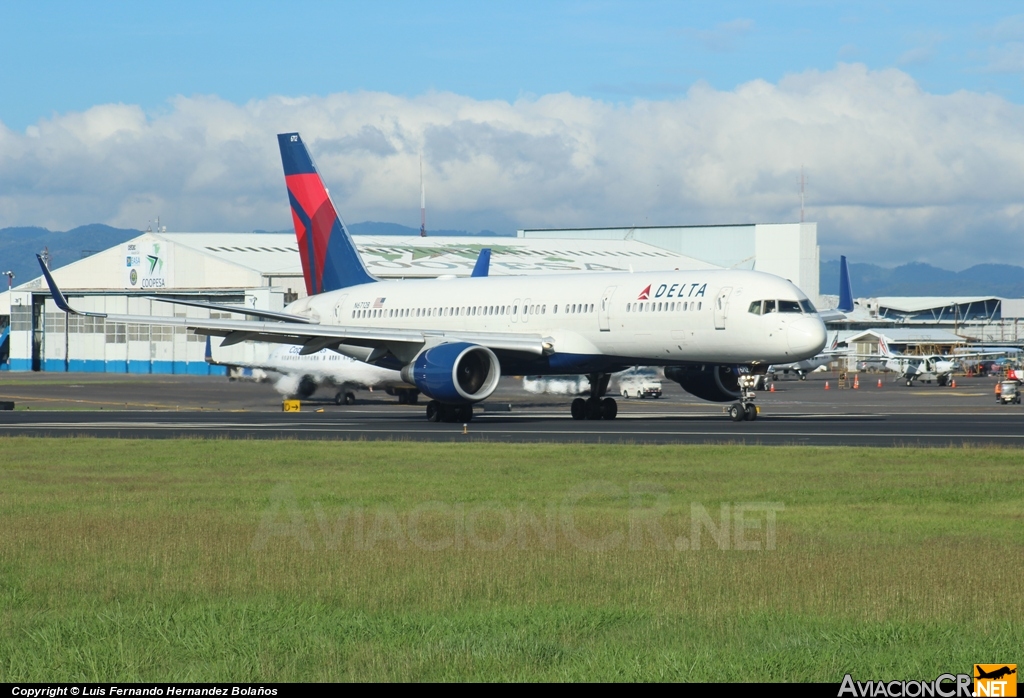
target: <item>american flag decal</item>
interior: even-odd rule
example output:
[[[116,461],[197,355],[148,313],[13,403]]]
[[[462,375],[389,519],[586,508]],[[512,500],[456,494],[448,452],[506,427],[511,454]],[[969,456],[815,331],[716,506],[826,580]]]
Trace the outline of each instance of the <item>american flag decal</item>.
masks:
[[[383,304],[386,299],[385,297],[377,297],[373,303],[372,308],[377,309],[382,308]]]

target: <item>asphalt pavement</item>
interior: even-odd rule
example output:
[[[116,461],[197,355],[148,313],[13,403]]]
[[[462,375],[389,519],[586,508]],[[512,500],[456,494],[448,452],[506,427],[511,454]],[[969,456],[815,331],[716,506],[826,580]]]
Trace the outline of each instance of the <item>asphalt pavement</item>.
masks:
[[[1024,406],[998,405],[994,396],[995,378],[963,378],[954,389],[925,384],[907,388],[881,374],[865,375],[858,389],[839,389],[834,375],[817,374],[806,380],[777,380],[774,392],[759,392],[760,417],[754,422],[731,423],[721,405],[698,400],[667,381],[662,399],[619,399],[619,416],[616,420],[574,421],[569,416],[570,395],[531,394],[523,391],[519,380],[505,377],[493,397],[476,408],[474,419],[465,425],[426,422],[424,404],[406,406],[380,391],[359,391],[354,406],[334,405],[332,393],[325,391],[303,402],[300,413],[281,412],[281,398],[272,385],[230,381],[221,377],[92,374],[1,374],[0,401],[14,401],[16,411],[0,411],[0,435],[73,436],[140,438],[198,437],[452,441],[614,443],[712,443],[901,446],[998,445],[1024,447]]]

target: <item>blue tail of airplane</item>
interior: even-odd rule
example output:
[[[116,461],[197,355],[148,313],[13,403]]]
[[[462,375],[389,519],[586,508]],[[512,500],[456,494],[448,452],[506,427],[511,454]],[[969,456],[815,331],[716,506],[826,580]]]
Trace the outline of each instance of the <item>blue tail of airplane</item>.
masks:
[[[491,248],[483,248],[480,252],[477,261],[471,274],[471,277],[487,277],[489,274],[489,268],[491,253]]]
[[[278,134],[281,156],[307,292],[311,295],[376,281],[366,268],[346,227],[337,212],[307,149],[298,133]]]
[[[843,312],[853,312],[854,306],[852,288],[847,260],[846,256],[841,256],[839,303],[837,309]]]

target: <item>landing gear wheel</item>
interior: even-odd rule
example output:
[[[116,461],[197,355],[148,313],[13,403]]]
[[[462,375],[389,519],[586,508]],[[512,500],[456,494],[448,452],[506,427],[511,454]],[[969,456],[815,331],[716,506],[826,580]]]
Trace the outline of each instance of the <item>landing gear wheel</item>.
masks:
[[[601,414],[602,418],[608,420],[615,419],[617,415],[617,402],[612,398],[604,398],[601,403]]]
[[[437,423],[441,421],[441,405],[437,400],[432,400],[426,404],[426,416],[428,421]]]
[[[407,394],[407,404],[418,404],[419,391],[412,391]]]
[[[948,384],[949,381],[947,376],[939,376],[936,381],[939,386],[944,387]]]
[[[408,404],[408,397],[406,391],[399,391],[397,394],[397,398],[398,404]]]
[[[743,421],[746,417],[746,411],[744,407],[741,403],[735,403],[729,407],[729,415],[732,421],[737,422]]]
[[[758,414],[757,407],[753,404],[748,403],[744,406],[745,414],[745,419],[748,421],[753,421],[757,419]]]
[[[907,380],[906,383],[907,387],[911,387],[912,386],[912,382],[911,380]]]
[[[346,392],[344,396],[344,403],[347,405],[351,405],[355,403],[355,395],[350,392]]]
[[[602,418],[602,407],[601,400],[597,398],[591,398],[586,401],[586,419],[591,420],[598,420]]]
[[[571,415],[574,420],[582,420],[586,418],[586,401],[582,398],[575,398],[571,404]]]
[[[463,405],[456,408],[457,420],[466,423],[472,421],[473,415],[473,410],[472,405]]]

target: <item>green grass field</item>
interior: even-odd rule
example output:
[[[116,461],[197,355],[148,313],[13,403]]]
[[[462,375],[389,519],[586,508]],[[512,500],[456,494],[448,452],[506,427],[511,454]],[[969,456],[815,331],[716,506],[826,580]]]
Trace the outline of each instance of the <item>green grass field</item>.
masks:
[[[931,679],[943,672],[967,672],[973,662],[1020,662],[1024,639],[1024,482],[1020,452],[994,449],[887,449],[540,445],[0,438],[0,681],[655,680],[840,680],[847,671],[856,678]]]

